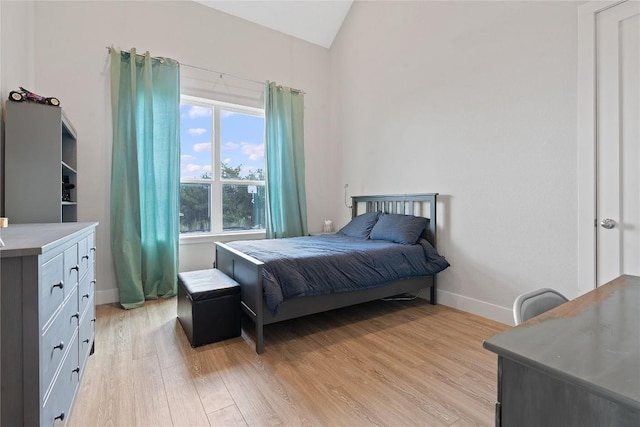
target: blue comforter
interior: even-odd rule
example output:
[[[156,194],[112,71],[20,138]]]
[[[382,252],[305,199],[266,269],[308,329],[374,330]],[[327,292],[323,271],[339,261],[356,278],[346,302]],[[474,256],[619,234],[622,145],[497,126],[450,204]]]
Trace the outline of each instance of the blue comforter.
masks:
[[[396,279],[433,275],[447,268],[449,264],[426,240],[420,239],[416,245],[404,245],[382,240],[367,240],[334,234],[318,236],[230,242],[229,246],[265,263],[263,271],[263,287],[266,303],[275,316],[278,307],[284,300],[300,296],[316,295],[378,287]]]

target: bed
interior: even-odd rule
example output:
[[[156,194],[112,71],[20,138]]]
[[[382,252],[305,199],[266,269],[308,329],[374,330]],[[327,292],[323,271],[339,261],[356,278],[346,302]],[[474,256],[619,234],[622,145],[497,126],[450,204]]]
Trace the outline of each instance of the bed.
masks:
[[[216,267],[240,284],[242,311],[255,323],[255,346],[257,354],[264,352],[264,326],[269,324],[348,306],[403,294],[417,295],[421,290],[428,289],[431,304],[437,304],[436,273],[449,266],[448,262],[436,252],[436,193],[406,195],[352,196],[352,221],[335,235],[327,235],[256,241],[216,242]],[[383,225],[392,220],[410,221],[411,237],[396,233]],[[349,262],[351,257],[364,264],[353,267],[349,264],[335,264]],[[284,276],[285,272],[293,272],[294,276]],[[413,240],[417,229],[418,239]],[[363,252],[363,245],[369,252]]]

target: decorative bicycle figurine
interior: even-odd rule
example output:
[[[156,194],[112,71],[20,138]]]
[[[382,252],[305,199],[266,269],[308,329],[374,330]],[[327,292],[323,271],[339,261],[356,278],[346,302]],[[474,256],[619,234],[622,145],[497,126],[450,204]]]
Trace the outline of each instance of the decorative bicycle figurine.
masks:
[[[20,86],[20,91],[11,91],[9,95],[9,99],[13,101],[18,102],[30,101],[43,104],[55,106],[60,106],[60,100],[54,97],[44,97],[34,93]]]

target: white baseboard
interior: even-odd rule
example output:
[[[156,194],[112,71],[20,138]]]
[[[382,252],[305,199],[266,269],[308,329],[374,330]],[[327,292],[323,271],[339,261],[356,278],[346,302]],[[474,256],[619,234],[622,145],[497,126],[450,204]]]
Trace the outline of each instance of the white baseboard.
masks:
[[[115,303],[119,302],[119,292],[117,288],[112,289],[104,290],[99,290],[95,291],[95,301],[96,305]]]
[[[475,299],[438,289],[437,293],[438,303],[450,307],[474,314],[502,323],[513,326],[514,325],[513,318],[512,309],[503,307]]]

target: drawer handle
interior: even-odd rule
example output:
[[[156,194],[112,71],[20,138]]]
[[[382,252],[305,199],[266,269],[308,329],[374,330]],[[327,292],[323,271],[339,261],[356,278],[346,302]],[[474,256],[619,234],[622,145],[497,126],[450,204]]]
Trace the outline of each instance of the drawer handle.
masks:
[[[96,247],[91,247],[90,250],[91,251],[95,252],[96,251]]]
[[[95,322],[96,320],[95,316],[94,318],[91,319],[91,322]]]
[[[81,368],[77,367],[73,370],[71,371],[77,373],[81,372],[80,371],[80,369]]]
[[[76,317],[74,318],[79,319],[79,312],[76,312],[75,314],[70,317],[72,318]]]
[[[86,339],[81,342],[85,343],[89,343],[89,339]]]
[[[64,342],[61,341],[60,344],[57,345],[52,348],[54,349],[58,349],[63,350],[64,346]]]
[[[87,259],[88,260],[89,259],[89,255],[85,255],[81,257],[83,258],[81,259]]]
[[[79,265],[77,265],[73,267],[69,270],[75,270],[77,273],[79,270]]]
[[[96,280],[92,280],[90,283],[90,285],[95,285],[96,284]]]
[[[64,412],[60,412],[62,413],[53,419],[55,420],[59,420],[58,419],[62,421],[64,421],[65,417],[65,413]]]
[[[61,281],[58,283],[53,285],[52,288],[52,289],[58,287],[61,289],[63,289],[64,285],[64,283],[65,282]]]
[[[87,298],[89,298],[90,295],[88,294],[84,294],[82,297],[82,299]]]

